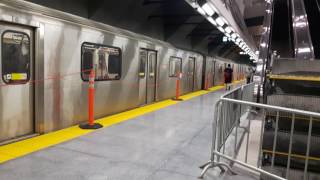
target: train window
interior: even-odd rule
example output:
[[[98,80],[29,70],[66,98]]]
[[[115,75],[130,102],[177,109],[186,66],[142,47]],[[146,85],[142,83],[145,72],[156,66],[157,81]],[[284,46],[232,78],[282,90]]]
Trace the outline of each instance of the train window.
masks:
[[[170,57],[169,64],[169,77],[177,77],[178,74],[182,72],[182,59],[177,57],[172,57],[174,56]]]
[[[219,72],[223,72],[223,68],[222,64],[219,63],[218,70],[219,68]]]
[[[95,80],[99,81],[110,80],[119,80],[121,77],[121,65],[122,61],[121,54],[121,49],[117,47],[108,46],[104,45],[89,43],[86,42],[82,44],[82,48],[81,74],[82,78],[84,81],[88,81],[90,72],[92,68],[95,68]]]
[[[147,51],[143,50],[141,51],[140,52],[140,59],[139,72],[139,76],[141,77],[145,77],[146,62],[147,60]]]
[[[149,71],[149,75],[150,77],[154,77],[155,73],[155,68],[156,60],[156,56],[155,58],[156,54],[154,53],[149,53],[149,59],[148,57],[149,61],[149,64],[148,62],[149,68],[148,67]]]
[[[30,37],[26,33],[13,31],[5,31],[2,36],[2,77],[4,82],[8,84],[16,84],[27,83],[30,78],[30,61],[31,57],[30,52]]]
[[[82,58],[83,58],[82,65],[82,73],[86,75],[87,77],[90,73],[91,68],[92,69],[93,56],[94,50],[92,49],[86,49],[83,51]]]

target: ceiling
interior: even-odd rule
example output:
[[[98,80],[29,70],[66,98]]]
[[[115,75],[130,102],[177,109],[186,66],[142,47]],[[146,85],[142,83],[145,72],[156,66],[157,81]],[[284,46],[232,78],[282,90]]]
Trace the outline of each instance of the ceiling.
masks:
[[[111,25],[122,28],[168,42],[180,48],[184,49],[197,51],[205,54],[221,56],[222,57],[235,60],[241,63],[246,63],[250,62],[248,56],[240,55],[241,49],[231,42],[222,42],[223,34],[219,31],[187,3],[183,0],[26,0],[31,2],[66,12]],[[242,9],[243,17],[250,32],[258,43],[261,33],[264,11],[263,0],[238,0],[243,2],[238,7]],[[231,0],[222,0],[226,2]]]
[[[257,47],[259,47],[260,41],[261,36],[263,31],[263,22],[266,9],[266,7],[265,0],[244,0],[245,8],[244,13],[243,15],[249,32],[253,37],[256,43]]]

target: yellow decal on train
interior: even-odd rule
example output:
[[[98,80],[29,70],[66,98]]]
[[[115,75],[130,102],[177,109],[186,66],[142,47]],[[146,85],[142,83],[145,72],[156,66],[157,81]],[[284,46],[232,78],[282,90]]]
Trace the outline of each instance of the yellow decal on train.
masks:
[[[27,74],[25,73],[11,73],[11,80],[26,80],[27,78]]]

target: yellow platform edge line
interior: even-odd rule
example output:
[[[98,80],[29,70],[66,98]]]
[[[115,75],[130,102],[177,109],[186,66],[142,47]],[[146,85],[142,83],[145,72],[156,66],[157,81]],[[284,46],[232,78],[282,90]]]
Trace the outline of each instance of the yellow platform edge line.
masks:
[[[71,127],[56,131],[45,134],[28,139],[17,142],[10,144],[0,146],[0,164],[23,156],[58,144],[68,141],[73,139],[87,134],[95,130],[86,130],[80,129],[77,125]],[[178,103],[177,101],[169,100],[164,100],[159,102],[130,110],[96,120],[99,123],[103,125],[103,128],[105,128],[134,118],[164,108]],[[181,96],[182,100],[188,100],[212,92],[220,90],[225,87],[221,85],[212,87],[207,90],[201,90],[194,92]],[[235,84],[236,84],[242,81],[236,81]]]
[[[307,159],[307,156],[303,155],[295,154],[291,154],[291,157],[302,159],[305,159],[303,160]],[[290,155],[286,152],[277,152],[279,151],[275,152],[275,155],[288,156]],[[308,160],[309,158],[309,160],[320,161],[320,158],[319,157],[315,157],[309,156]],[[263,150],[264,153],[272,154],[273,152],[274,151],[267,150]]]
[[[316,82],[320,81],[320,77],[312,76],[302,76],[286,75],[267,75],[268,78],[278,80],[286,80],[301,81],[316,81]]]

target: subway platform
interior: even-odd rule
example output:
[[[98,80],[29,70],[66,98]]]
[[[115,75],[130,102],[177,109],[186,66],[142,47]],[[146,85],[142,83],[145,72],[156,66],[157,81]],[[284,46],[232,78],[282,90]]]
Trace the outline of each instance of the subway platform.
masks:
[[[30,143],[34,143],[34,150],[29,150],[33,147],[28,147],[21,142],[12,144],[0,148],[0,154],[1,156],[20,151],[27,151],[27,153],[18,155],[14,158],[4,160],[2,156],[2,164],[0,164],[0,180],[51,180],[55,179],[66,180],[161,180],[175,180],[179,179],[184,180],[188,180],[197,179],[201,171],[198,166],[209,159],[212,134],[211,124],[212,122],[214,105],[219,98],[224,92],[223,87],[215,87],[210,93],[202,91],[183,96],[184,101],[178,103],[170,100],[150,105],[142,108],[151,109],[149,113],[141,115],[136,114],[127,120],[114,123],[105,128],[94,131],[87,131],[77,137],[70,135],[62,136],[58,141],[56,136],[52,135],[52,140],[47,140],[47,145],[37,147],[40,140],[35,139],[25,140]],[[211,170],[203,179],[251,179],[249,174],[244,173],[233,176],[227,174],[223,175],[219,175],[219,171]],[[69,129],[69,133],[78,134],[74,127]],[[63,130],[57,134],[67,133],[67,130]],[[160,106],[154,110],[152,106]],[[125,116],[116,116],[119,118],[123,118]],[[134,114],[136,110],[129,112]],[[38,138],[46,138],[39,136]],[[20,143],[21,147],[17,146]]]

